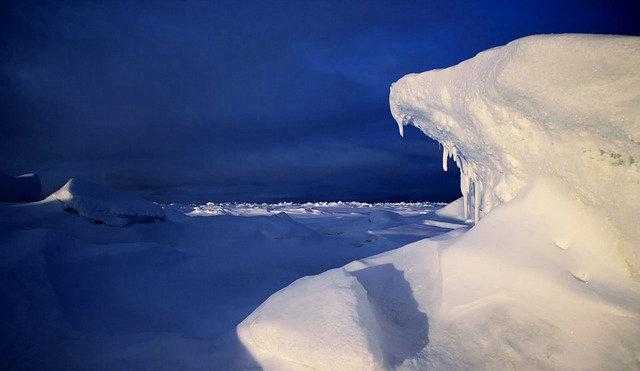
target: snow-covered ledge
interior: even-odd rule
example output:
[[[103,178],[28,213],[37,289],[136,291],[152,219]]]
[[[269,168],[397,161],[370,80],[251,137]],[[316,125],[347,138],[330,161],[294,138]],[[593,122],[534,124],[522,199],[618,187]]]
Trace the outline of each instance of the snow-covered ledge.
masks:
[[[461,171],[461,190],[464,197],[464,210],[477,220],[496,206],[512,199],[527,185],[543,177],[555,179],[569,186],[575,197],[598,210],[631,240],[640,240],[640,229],[637,221],[640,216],[640,67],[640,38],[636,37],[567,34],[531,36],[485,51],[470,59],[450,68],[406,75],[391,86],[389,99],[391,111],[403,135],[403,126],[412,124],[443,145],[443,166],[446,171],[446,158],[452,156]],[[640,260],[640,249],[631,247],[628,240],[618,247],[623,251],[624,258],[637,276]]]

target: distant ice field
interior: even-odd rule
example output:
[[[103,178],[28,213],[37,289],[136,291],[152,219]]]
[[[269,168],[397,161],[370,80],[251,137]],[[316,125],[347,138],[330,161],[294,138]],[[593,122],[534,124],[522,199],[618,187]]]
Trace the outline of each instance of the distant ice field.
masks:
[[[396,203],[368,203],[348,201],[338,201],[334,202],[317,202],[295,203],[290,202],[276,203],[217,203],[209,202],[205,204],[192,206],[192,211],[187,214],[193,216],[233,215],[238,216],[273,215],[283,212],[293,217],[355,215],[367,215],[375,211],[384,211],[393,212],[403,216],[423,215],[445,205],[444,203],[420,202],[408,203],[404,202]]]

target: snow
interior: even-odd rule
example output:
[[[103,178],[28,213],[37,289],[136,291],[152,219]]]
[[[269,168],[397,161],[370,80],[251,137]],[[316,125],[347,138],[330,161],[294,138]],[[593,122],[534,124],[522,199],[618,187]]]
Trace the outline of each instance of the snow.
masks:
[[[640,205],[640,38],[587,35],[544,35],[525,38],[484,52],[456,66],[403,77],[391,86],[390,105],[402,135],[404,125],[414,125],[443,145],[443,169],[451,156],[460,169],[463,198],[432,214],[423,224],[465,224],[470,218],[474,227],[457,229],[314,276],[302,278],[271,296],[237,327],[238,337],[265,369],[501,369],[637,369],[640,365],[640,229],[638,225]]]
[[[390,106],[402,134],[405,125],[414,125],[443,145],[443,170],[449,168],[449,158],[461,169],[462,198],[446,206],[427,203],[361,203],[357,202],[156,204],[135,193],[120,192],[75,178],[40,202],[0,205],[0,309],[4,314],[0,329],[0,369],[43,369],[266,370],[492,369],[636,369],[640,367],[640,230],[637,223],[640,198],[640,69],[640,38],[574,35],[528,37],[485,52],[452,68],[404,76],[391,87]]]
[[[63,205],[65,211],[77,214],[95,223],[116,226],[123,226],[135,223],[148,223],[163,220],[165,216],[164,212],[159,205],[126,192],[116,192],[97,184],[72,178],[63,186],[44,200],[45,203],[58,201]]]
[[[0,331],[0,369],[89,369],[93,370],[148,369],[167,370],[254,369],[260,366],[238,341],[234,327],[273,293],[301,277],[315,274],[449,230],[424,224],[441,205],[426,203],[371,204],[350,202],[292,203],[268,204],[232,203],[195,205],[183,204],[155,205],[133,194],[119,192],[75,179],[43,201],[23,204],[0,204],[0,308],[5,315]],[[156,207],[161,209],[166,220],[158,223],[119,223],[123,215],[158,215]],[[71,206],[78,214],[64,211]]]
[[[339,270],[325,273],[323,281],[303,278],[291,285],[290,289],[279,295],[272,296],[258,311],[257,315],[245,321],[246,325],[239,328],[239,336],[258,352],[257,356],[262,357],[261,351],[265,349],[267,358],[275,348],[279,357],[291,361],[291,367],[307,367],[312,369],[318,364],[327,369],[368,369],[380,362],[378,349],[369,349],[368,339],[380,333],[374,314],[370,307],[361,305],[366,301],[367,294],[355,277],[346,276]],[[300,317],[299,307],[317,309],[306,313],[313,321]],[[363,325],[359,327],[348,325],[354,320]],[[335,339],[350,339],[345,342],[336,342]],[[324,306],[323,303],[332,303],[332,306]],[[330,358],[325,357],[327,353],[333,354]],[[367,331],[375,331],[372,335]],[[262,318],[270,319],[265,322]]]
[[[462,221],[466,219],[463,214],[463,199],[461,198],[456,200],[437,210],[436,213],[439,216],[458,220]]]
[[[637,238],[640,232],[630,224],[640,206],[640,194],[635,191],[640,181],[640,135],[638,93],[640,50],[638,38],[617,36],[557,35],[529,37],[517,40],[503,47],[488,50],[469,60],[450,68],[405,76],[391,86],[390,101],[391,111],[401,130],[404,125],[412,124],[443,145],[443,157],[450,155],[461,169],[461,188],[466,204],[464,212],[486,214],[494,207],[513,198],[533,179],[543,176],[553,177],[567,183],[583,201],[599,208]]]
[[[272,204],[266,203],[216,203],[210,202],[203,205],[196,205],[190,213],[188,214],[192,216],[205,216],[228,215],[242,216],[273,215],[283,212],[291,215],[295,215],[300,217],[309,216],[313,217],[321,214],[338,215],[348,215],[364,213],[369,209],[373,212],[377,212],[390,211],[404,216],[408,216],[426,214],[444,204],[426,202],[402,203],[380,203],[348,202],[338,201],[336,202],[311,202],[299,203],[285,202]]]
[[[0,171],[0,202],[28,202],[40,200],[42,197],[42,190],[40,178],[37,174],[31,173],[24,174],[14,177],[4,174]]]

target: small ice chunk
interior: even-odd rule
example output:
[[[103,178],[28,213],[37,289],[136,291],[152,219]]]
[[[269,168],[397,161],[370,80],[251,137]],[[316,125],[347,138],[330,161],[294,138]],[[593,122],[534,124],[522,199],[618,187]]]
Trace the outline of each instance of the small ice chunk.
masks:
[[[589,279],[588,274],[585,272],[570,272],[571,276],[577,280],[582,282],[584,283],[588,283]]]
[[[555,240],[554,243],[559,249],[564,250],[568,250],[569,246],[569,243],[565,240]]]

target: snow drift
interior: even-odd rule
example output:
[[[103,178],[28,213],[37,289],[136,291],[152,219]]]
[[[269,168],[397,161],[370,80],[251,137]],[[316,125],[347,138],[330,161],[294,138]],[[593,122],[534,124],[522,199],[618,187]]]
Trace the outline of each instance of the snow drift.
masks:
[[[44,203],[59,201],[64,205],[65,211],[77,214],[90,220],[95,223],[113,226],[124,226],[136,223],[146,223],[164,220],[165,216],[163,209],[159,205],[141,198],[131,193],[113,191],[94,183],[71,178],[65,185],[45,199]]]
[[[414,125],[443,145],[443,166],[446,170],[450,156],[461,170],[462,201],[438,213],[443,217],[475,218],[476,226],[464,234],[458,230],[296,282],[272,296],[238,326],[238,337],[266,368],[359,369],[630,369],[640,367],[640,231],[639,224],[640,196],[640,37],[569,35],[531,36],[484,52],[456,66],[403,77],[391,86],[390,107],[402,135],[404,125]]]

